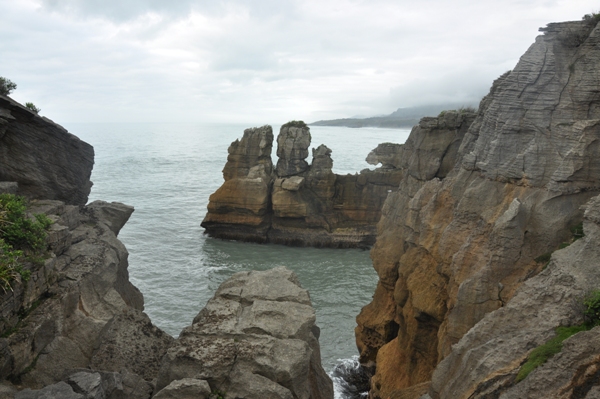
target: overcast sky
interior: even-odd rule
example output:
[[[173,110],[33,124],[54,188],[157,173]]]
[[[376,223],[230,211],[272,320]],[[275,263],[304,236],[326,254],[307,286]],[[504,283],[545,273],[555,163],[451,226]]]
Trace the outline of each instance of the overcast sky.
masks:
[[[513,67],[547,23],[578,19],[598,8],[596,0],[453,0],[316,0],[144,0],[0,0],[0,74],[19,85],[11,97],[21,102],[32,101],[42,110],[41,114],[61,123],[80,122],[239,122],[257,124],[275,124],[294,119],[311,121],[360,115],[367,116],[390,113],[400,107],[449,102],[475,104],[486,94],[494,78]]]

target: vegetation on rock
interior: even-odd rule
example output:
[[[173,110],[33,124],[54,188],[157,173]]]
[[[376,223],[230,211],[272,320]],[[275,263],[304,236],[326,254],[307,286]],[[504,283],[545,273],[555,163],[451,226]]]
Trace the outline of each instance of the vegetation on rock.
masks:
[[[5,291],[11,288],[10,282],[19,276],[24,280],[28,280],[30,272],[23,268],[23,260],[33,260],[46,250],[46,231],[52,222],[48,217],[42,214],[35,215],[32,219],[26,215],[26,201],[24,197],[17,196],[10,194],[0,194],[0,287]]]
[[[37,107],[31,102],[27,102],[25,105],[26,107],[32,111],[37,114],[41,111],[41,109]]]
[[[284,124],[282,127],[297,127],[302,128],[307,127],[307,125],[304,121],[298,120],[300,121],[293,120]]]
[[[16,89],[17,85],[15,83],[8,79],[3,77],[0,77],[0,95],[2,95],[6,96]]]
[[[572,336],[580,332],[589,330],[594,327],[600,325],[600,290],[595,290],[586,296],[582,302],[585,321],[583,324],[566,327],[563,326],[556,328],[556,336],[544,344],[536,348],[530,353],[526,362],[521,367],[517,375],[516,382],[519,382],[526,378],[534,369],[543,364],[550,358],[561,351],[563,341]]]

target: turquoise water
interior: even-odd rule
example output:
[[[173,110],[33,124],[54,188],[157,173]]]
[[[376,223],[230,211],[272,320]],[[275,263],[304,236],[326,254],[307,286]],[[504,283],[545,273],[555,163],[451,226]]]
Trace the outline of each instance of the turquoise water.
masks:
[[[96,156],[92,179],[94,183],[89,200],[119,201],[134,206],[136,210],[119,235],[129,251],[129,278],[144,294],[146,312],[157,326],[174,336],[187,326],[214,293],[219,284],[234,273],[245,270],[263,270],[282,265],[296,271],[304,288],[309,290],[317,315],[317,323],[321,329],[322,364],[329,372],[336,364],[357,354],[354,337],[355,318],[361,308],[371,300],[377,280],[368,252],[363,250],[302,248],[223,241],[204,236],[200,223],[204,217],[209,196],[223,183],[221,171],[225,163],[229,144],[241,136],[246,125],[108,124],[101,124],[76,124],[64,125],[69,131],[94,146]],[[312,148],[324,143],[333,150],[334,173],[354,173],[370,166],[364,160],[370,150],[382,142],[405,142],[409,130],[329,127],[311,127]],[[276,137],[280,126],[273,126]]]

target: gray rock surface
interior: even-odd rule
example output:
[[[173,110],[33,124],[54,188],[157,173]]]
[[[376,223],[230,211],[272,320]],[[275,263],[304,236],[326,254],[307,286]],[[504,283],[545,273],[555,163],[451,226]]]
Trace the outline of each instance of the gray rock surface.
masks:
[[[29,211],[33,213],[46,213],[54,222],[48,238],[49,248],[53,251],[43,265],[30,264],[31,277],[27,284],[15,283],[12,292],[4,293],[0,301],[2,316],[1,332],[7,336],[0,339],[0,350],[2,354],[0,365],[0,378],[15,381],[25,387],[36,389],[59,382],[63,379],[67,370],[92,367],[119,372],[121,397],[149,397],[153,389],[137,372],[149,380],[155,378],[158,364],[172,338],[154,327],[143,313],[143,296],[129,281],[127,269],[128,253],[115,234],[134,209],[121,204],[96,203],[92,208],[67,205],[59,201],[32,201]],[[134,391],[145,392],[145,396],[131,396]],[[124,386],[134,387],[125,394]]]
[[[0,182],[0,194],[17,194],[18,188],[18,183],[16,182]]]
[[[0,181],[18,182],[18,194],[37,199],[59,200],[69,204],[86,204],[92,184],[90,178],[94,160],[93,147],[79,139],[48,119],[40,116],[8,97],[0,96],[0,157],[2,164],[0,171]]]
[[[87,210],[93,213],[95,218],[101,220],[110,228],[113,233],[117,236],[121,229],[129,219],[131,215],[134,211],[134,207],[117,202],[108,203],[108,202],[97,200],[87,205]]]
[[[191,378],[206,380],[211,388],[227,392],[228,397],[261,398],[267,397],[308,399],[333,398],[332,382],[321,367],[318,340],[316,336],[315,314],[307,291],[302,289],[295,274],[283,266],[263,272],[258,271],[237,273],[221,285],[214,296],[197,316],[190,327],[185,328],[163,359],[157,383],[157,391],[176,381]]]
[[[510,301],[503,307],[487,315],[454,346],[451,353],[438,366],[434,373],[429,395],[433,398],[485,398],[491,395],[504,399],[515,398],[584,397],[594,386],[600,387],[597,371],[600,364],[600,327],[576,335],[564,342],[562,351],[534,371],[523,381],[515,383],[515,377],[531,350],[552,338],[556,327],[580,324],[584,321],[582,303],[585,294],[600,287],[600,271],[597,266],[600,262],[600,195],[588,202],[584,222],[585,236],[564,249],[554,252],[550,262],[543,272],[525,282]]]
[[[226,181],[234,178],[257,177],[268,179],[272,172],[273,167],[271,159],[271,155],[273,139],[273,134],[271,126],[265,126],[246,129],[241,140],[237,140],[231,144],[228,150],[227,162],[223,170],[223,176]],[[248,176],[259,172],[259,171],[263,173],[263,176]]]
[[[201,380],[190,378],[184,378],[172,382],[155,395],[154,394],[153,399],[209,399],[212,392],[209,385],[205,380]]]
[[[596,106],[600,80],[595,72],[600,61],[600,31],[584,21],[549,25],[521,59],[515,68],[495,81],[462,141],[452,141],[448,153],[436,151],[436,134],[427,135],[431,146],[419,145],[423,150],[398,159],[410,162],[398,191],[390,194],[383,208],[376,244],[370,254],[380,280],[373,301],[363,309],[358,318],[357,340],[363,364],[378,367],[372,382],[371,395],[385,397],[393,392],[429,381],[438,363],[448,356],[453,358],[451,366],[438,365],[430,393],[432,398],[495,397],[495,389],[510,380],[510,374],[528,350],[551,336],[555,326],[575,320],[563,312],[562,300],[568,302],[574,299],[581,276],[555,276],[541,259],[573,238],[571,230],[583,220],[582,205],[600,192],[598,162],[600,130],[600,107]],[[536,327],[542,329],[523,342],[501,346],[501,333],[519,333],[526,320],[516,317],[494,325],[496,333],[484,328],[489,313],[506,315],[519,290],[538,274],[547,280],[529,293],[532,301],[544,293],[550,296],[541,308],[520,312],[530,318],[556,308]],[[453,125],[461,113],[443,113],[439,118],[421,120],[420,129]],[[503,354],[491,354],[495,346],[502,347]],[[444,161],[457,148],[453,163]],[[543,288],[555,284],[559,292]],[[578,240],[572,247],[582,249]],[[472,328],[481,326],[476,334]]]
[[[282,177],[297,175],[307,170],[309,165],[305,160],[309,156],[308,147],[310,146],[311,138],[309,127],[298,127],[285,124],[281,127],[280,132],[277,138],[277,155],[279,159],[277,163],[276,170],[277,176]]]
[[[74,392],[71,386],[64,382],[59,382],[59,383],[47,386],[39,390],[26,389],[15,394],[15,399],[88,399],[83,395]]]

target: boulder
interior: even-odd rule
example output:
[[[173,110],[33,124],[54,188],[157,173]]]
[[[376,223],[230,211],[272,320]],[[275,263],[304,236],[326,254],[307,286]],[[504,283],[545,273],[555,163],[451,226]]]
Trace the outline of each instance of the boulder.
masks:
[[[82,205],[86,203],[92,184],[90,178],[94,160],[94,152],[92,146],[84,142],[47,118],[40,116],[6,96],[0,96],[0,157],[2,164],[0,171],[0,181],[18,182],[17,194],[33,199],[44,199],[59,200],[69,204]]]
[[[215,295],[195,318],[192,325],[184,329],[175,343],[163,358],[157,382],[157,391],[169,386],[185,385],[190,378],[205,380],[212,389],[226,392],[228,397],[261,398],[297,398],[302,399],[333,398],[332,382],[321,367],[318,329],[315,324],[315,314],[307,291],[301,288],[297,276],[283,266],[263,272],[255,271],[237,273],[221,285]]]

